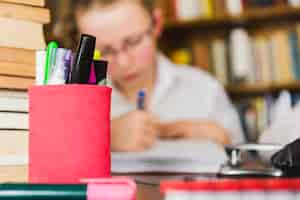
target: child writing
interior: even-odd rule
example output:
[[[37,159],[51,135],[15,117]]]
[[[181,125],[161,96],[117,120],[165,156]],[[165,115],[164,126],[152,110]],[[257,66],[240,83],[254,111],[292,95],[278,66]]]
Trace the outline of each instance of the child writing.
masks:
[[[142,151],[152,147],[159,138],[175,139],[183,138],[187,139],[210,140],[223,145],[231,143],[243,143],[243,137],[238,116],[227,96],[223,88],[218,82],[205,72],[188,67],[180,68],[171,63],[157,48],[157,40],[163,29],[163,17],[160,9],[155,7],[152,0],[72,0],[75,25],[79,32],[91,34],[97,37],[97,47],[102,53],[103,58],[109,61],[109,71],[113,85],[112,108],[112,128],[111,143],[112,151]],[[145,89],[147,101],[145,110],[136,110],[136,103],[137,95],[141,89]]]

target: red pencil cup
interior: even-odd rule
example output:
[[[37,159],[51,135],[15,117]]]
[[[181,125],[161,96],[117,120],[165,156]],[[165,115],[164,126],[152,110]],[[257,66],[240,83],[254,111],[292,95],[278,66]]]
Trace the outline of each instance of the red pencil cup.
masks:
[[[103,178],[111,176],[110,139],[110,117],[111,95],[111,88],[91,85],[62,85],[58,86],[36,86],[29,89],[30,113],[29,160],[29,179],[30,183],[77,183],[84,178]]]

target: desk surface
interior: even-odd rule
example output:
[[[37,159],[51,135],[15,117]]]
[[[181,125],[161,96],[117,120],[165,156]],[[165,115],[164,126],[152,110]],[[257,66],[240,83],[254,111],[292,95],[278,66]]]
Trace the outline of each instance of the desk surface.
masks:
[[[135,180],[137,184],[138,189],[137,194],[137,200],[163,200],[163,196],[160,193],[160,182],[166,180],[174,180],[178,179],[181,180],[186,179],[190,177],[197,178],[217,178],[216,174],[203,173],[199,174],[163,174],[165,173],[159,174],[153,174],[149,173],[151,174],[112,174],[115,176],[126,176],[131,178]],[[259,168],[263,166],[265,166],[260,162],[255,161],[251,162],[247,162],[245,165],[246,168]]]
[[[138,189],[137,194],[137,200],[163,200],[163,197],[160,192],[160,182],[166,180],[174,180],[178,179],[181,180],[185,178],[187,178],[192,174],[145,174],[141,175],[137,174],[132,174],[128,175],[125,175],[135,180],[137,184]],[[216,177],[215,174],[203,174],[195,175],[194,173],[193,177],[204,177],[209,178]],[[118,176],[120,175],[115,175]]]

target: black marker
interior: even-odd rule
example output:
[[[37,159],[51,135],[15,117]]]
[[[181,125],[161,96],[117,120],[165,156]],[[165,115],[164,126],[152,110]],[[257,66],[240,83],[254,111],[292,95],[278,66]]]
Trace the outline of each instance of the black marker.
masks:
[[[85,84],[87,84],[89,80],[91,68],[91,64],[92,64],[95,47],[96,39],[94,36],[83,34],[82,36],[81,34],[80,44],[77,51],[76,56],[73,67],[72,68],[71,79],[70,83]]]
[[[108,62],[103,60],[94,60],[94,66],[96,78],[96,83],[99,85],[104,85],[104,87],[107,83],[107,76]]]

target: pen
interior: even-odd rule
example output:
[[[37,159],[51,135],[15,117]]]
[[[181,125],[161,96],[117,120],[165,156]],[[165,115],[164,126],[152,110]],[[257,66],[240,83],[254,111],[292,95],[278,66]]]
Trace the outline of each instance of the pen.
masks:
[[[55,42],[53,41],[49,43],[47,47],[46,56],[45,70],[44,79],[44,85],[47,85],[48,83],[49,76],[53,63],[54,65],[56,54],[56,49],[58,48],[58,44]]]
[[[97,85],[105,85],[103,86],[107,85],[107,74],[108,62],[103,60],[98,60],[100,61],[94,60],[94,66],[96,77],[96,81]]]
[[[142,90],[138,92],[137,101],[137,109],[140,110],[145,110],[145,100],[146,94],[144,90]]]
[[[72,59],[73,58],[72,54],[73,54],[71,50],[68,50],[65,55],[64,58],[64,77],[65,83],[68,83],[70,73],[71,69]]]
[[[95,50],[94,55],[94,68],[96,77],[96,81],[97,85],[102,85],[106,86],[107,84],[107,78],[108,62],[104,60],[101,60],[101,52],[99,50]]]
[[[89,80],[89,84],[96,84],[96,79],[95,68],[94,64],[95,65],[94,61],[91,65],[90,74]]]
[[[67,80],[66,78],[67,81],[66,82],[68,85],[71,81],[72,71],[74,65],[75,59],[75,53],[71,52],[70,59],[70,66],[67,72],[66,71],[67,75],[66,73],[67,78],[66,76]]]
[[[81,34],[80,44],[78,48],[75,60],[74,65],[72,68],[71,77],[71,83],[83,84],[87,84],[89,82],[91,67],[92,62],[95,49],[96,38],[94,36],[83,34],[82,36]]]
[[[92,62],[90,74],[89,83],[92,84],[98,84],[99,80],[98,82],[96,78],[95,66],[95,62],[100,60],[101,59],[101,55],[100,51],[96,49],[94,53],[94,62]]]
[[[101,52],[100,51],[96,49],[94,53],[94,60],[100,60],[101,58]]]
[[[68,59],[67,62],[65,58],[69,50],[67,49],[59,48],[56,50],[56,54],[55,63],[52,68],[51,72],[49,76],[48,84],[64,84],[66,83],[65,74],[66,68],[69,68],[70,63]]]

